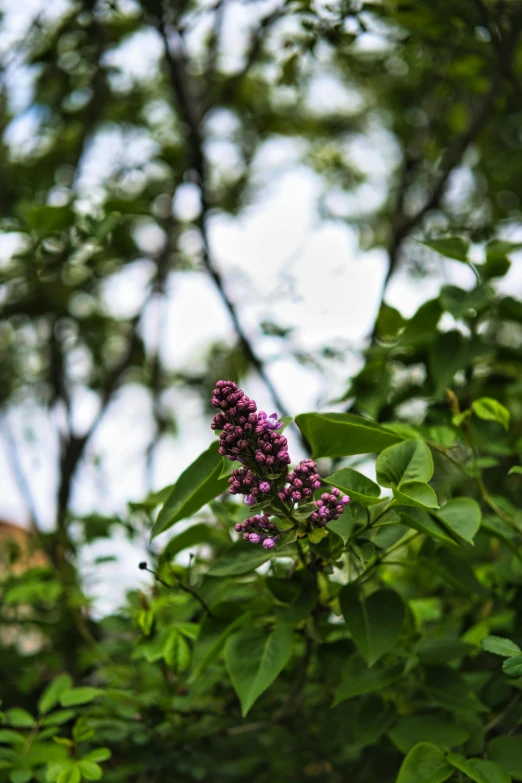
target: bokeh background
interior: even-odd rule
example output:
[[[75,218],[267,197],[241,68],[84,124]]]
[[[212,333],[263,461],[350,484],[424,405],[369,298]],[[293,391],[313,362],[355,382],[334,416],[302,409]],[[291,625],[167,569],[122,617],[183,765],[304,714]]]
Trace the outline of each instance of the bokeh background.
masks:
[[[162,3],[158,0],[2,0],[0,26],[0,354],[1,368],[0,517],[26,528],[63,532],[82,543],[80,561],[87,589],[100,615],[112,608],[142,579],[135,566],[147,548],[147,531],[128,531],[127,505],[171,483],[211,440],[209,394],[217,377],[237,378],[265,410],[294,415],[309,409],[352,410],[385,420],[390,394],[404,379],[405,367],[390,377],[365,365],[367,351],[447,284],[472,289],[476,275],[456,243],[445,258],[421,242],[434,237],[466,236],[471,242],[470,258],[480,264],[492,238],[513,243],[496,254],[506,266],[493,283],[505,295],[520,296],[522,282],[520,255],[522,174],[520,4],[465,0],[410,2],[222,0]],[[408,394],[401,413],[410,422],[422,416],[424,402]],[[446,311],[439,328],[466,330]],[[295,431],[289,435],[295,460],[305,454]],[[414,365],[406,371],[421,384],[423,369]]]

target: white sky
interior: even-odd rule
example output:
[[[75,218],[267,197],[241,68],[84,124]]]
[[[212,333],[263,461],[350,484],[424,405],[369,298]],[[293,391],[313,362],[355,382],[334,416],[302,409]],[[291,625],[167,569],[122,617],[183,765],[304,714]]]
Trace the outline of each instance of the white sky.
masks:
[[[237,217],[218,215],[211,220],[210,235],[213,255],[226,281],[228,295],[237,303],[241,320],[261,356],[269,361],[269,374],[292,415],[327,403],[346,388],[347,380],[360,366],[360,360],[350,352],[344,364],[331,363],[324,377],[287,356],[279,357],[280,343],[261,334],[260,321],[269,319],[283,326],[293,326],[295,343],[304,350],[315,350],[326,344],[359,349],[374,322],[387,261],[382,251],[360,252],[355,232],[342,223],[320,217],[317,204],[325,189],[316,174],[299,162],[299,149],[289,141],[268,142],[257,159],[254,177],[260,186],[255,200]],[[129,387],[122,391],[90,445],[88,461],[79,473],[72,498],[76,513],[125,511],[128,499],[139,500],[146,492],[143,456],[152,424],[149,400],[143,388]],[[230,320],[210,279],[201,272],[177,272],[170,277],[163,358],[170,369],[182,369],[202,362],[209,344],[218,339],[233,339]],[[8,419],[17,441],[24,470],[30,482],[42,525],[52,524],[56,488],[56,442],[52,428],[36,409],[12,410]],[[81,556],[90,591],[100,612],[120,603],[124,590],[141,582],[136,567],[146,545],[131,545],[120,536],[87,548]],[[171,483],[211,440],[210,420],[202,417],[200,403],[188,391],[171,393],[179,425],[179,438],[162,442],[155,461],[154,487]],[[386,301],[409,317],[424,300],[437,294],[442,280],[468,287],[474,282],[470,269],[456,262],[441,261],[435,274],[416,280],[399,270],[390,285]],[[376,128],[368,147],[353,150],[364,158],[370,181],[356,196],[330,191],[331,207],[342,212],[354,208],[354,197],[370,209],[382,196],[383,168],[395,154],[383,132]],[[151,267],[145,256],[106,285],[106,301],[114,313],[124,318],[140,310]],[[107,129],[91,147],[77,187],[95,198],[115,155],[122,154],[119,133]],[[60,14],[66,3],[59,0],[0,0],[6,16],[0,35],[0,52],[21,38],[28,19],[44,7],[48,15]],[[147,33],[131,40],[110,58],[126,78],[146,79],[159,54],[156,35]],[[0,438],[0,517],[27,525],[28,512],[15,480],[4,443]],[[314,103],[351,111],[358,100],[328,76],[318,80],[310,93]],[[235,24],[226,27],[227,68],[236,69],[241,56],[236,54],[243,24],[248,24],[251,6],[236,10]],[[223,141],[208,146],[209,159],[219,165],[231,155],[226,115],[214,119],[216,134],[223,133]],[[198,212],[198,195],[190,185],[182,187],[175,198],[175,212],[186,220]],[[75,402],[75,422],[80,429],[88,425],[97,408],[92,394],[80,391]],[[136,162],[149,156],[151,143],[137,135],[127,143],[124,153]],[[10,131],[11,143],[30,141],[33,118],[26,112]],[[30,100],[30,78],[18,68],[17,108],[23,110]],[[144,318],[144,336],[150,346],[156,339],[158,314],[152,306]],[[246,392],[258,400],[259,408],[273,408],[262,384],[253,378]],[[522,267],[517,262],[502,285],[507,292],[522,286]],[[161,238],[144,228],[140,237],[144,251],[151,251]],[[0,262],[15,248],[11,239],[0,236]],[[93,566],[95,556],[117,554],[118,563]],[[196,51],[202,36],[199,29],[190,43]],[[294,459],[302,457],[293,438]]]

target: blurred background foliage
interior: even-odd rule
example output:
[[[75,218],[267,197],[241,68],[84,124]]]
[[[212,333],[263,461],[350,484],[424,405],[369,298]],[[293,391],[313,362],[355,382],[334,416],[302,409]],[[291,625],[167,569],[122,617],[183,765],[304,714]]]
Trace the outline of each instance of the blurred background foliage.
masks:
[[[359,780],[391,780],[397,765],[391,744],[380,759],[363,754],[360,736],[340,752],[336,717],[311,696],[321,737],[293,714],[252,741],[225,714],[234,700],[213,668],[186,693],[179,683],[194,607],[190,602],[133,591],[123,612],[97,619],[78,571],[82,547],[119,531],[145,547],[155,500],[121,511],[79,513],[72,501],[88,465],[94,466],[103,491],[105,466],[92,442],[118,410],[125,388],[142,387],[151,409],[150,425],[141,440],[146,489],[157,490],[157,453],[163,441],[176,437],[179,420],[177,390],[184,390],[207,413],[213,382],[220,376],[258,385],[280,414],[294,413],[291,389],[282,388],[264,348],[266,338],[283,355],[317,373],[330,393],[322,406],[425,427],[442,447],[452,418],[445,391],[451,385],[464,411],[479,396],[494,397],[509,408],[512,418],[509,439],[483,421],[475,426],[488,483],[513,511],[522,499],[518,476],[505,477],[522,451],[522,314],[520,261],[522,177],[522,5],[498,0],[285,2],[132,0],[85,0],[30,12],[22,36],[7,38],[0,64],[0,229],[5,248],[0,263],[0,387],[4,449],[31,521],[31,533],[2,550],[0,699],[33,712],[43,686],[64,669],[75,679],[98,677],[106,665],[115,691],[110,706],[92,714],[96,730],[116,756],[107,780],[246,780],[342,779],[348,771]],[[350,227],[362,252],[378,250],[385,263],[381,294],[365,344],[328,345],[306,352],[295,338],[293,325],[268,318],[252,327],[241,291],[222,271],[212,237],[212,223],[222,214],[239,221],[267,190],[262,157],[273,142],[309,169],[319,176],[318,220]],[[228,316],[234,339],[214,342],[210,321],[206,353],[174,369],[166,357],[166,343],[185,339],[166,328],[172,276],[205,273]],[[447,284],[408,319],[387,301],[388,283],[404,268],[420,280],[448,264],[466,267],[466,287]],[[216,504],[186,541],[169,549],[168,558],[204,542],[203,556],[227,546],[234,510]],[[41,457],[50,466],[53,497],[42,513],[38,487],[25,461],[21,422],[28,415],[36,423]],[[160,651],[136,643],[140,632],[157,616],[164,628],[186,623]],[[124,275],[139,262],[144,270],[139,305],[125,308]],[[343,650],[332,643],[323,666],[329,671]],[[350,301],[337,301],[333,282],[329,312],[350,308]],[[96,149],[102,149],[96,179],[87,176]],[[140,683],[138,715],[129,693]],[[341,730],[357,731],[344,710]],[[321,257],[308,274],[321,276]],[[263,601],[251,584],[252,600]],[[4,525],[4,541],[14,537]]]

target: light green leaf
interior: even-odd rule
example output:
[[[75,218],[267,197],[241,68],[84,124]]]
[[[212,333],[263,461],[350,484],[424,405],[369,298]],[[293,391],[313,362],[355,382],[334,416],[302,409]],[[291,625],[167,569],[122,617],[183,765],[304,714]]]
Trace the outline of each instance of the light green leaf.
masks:
[[[420,507],[409,506],[404,508],[395,505],[395,510],[400,514],[401,522],[406,525],[424,534],[432,537],[452,546],[458,546],[457,542],[447,533],[443,526],[430,516],[428,512]]]
[[[228,485],[227,477],[219,478],[222,468],[222,458],[218,451],[218,443],[214,442],[181,474],[165,504],[161,510],[151,532],[151,540],[177,522],[192,515],[218,495],[225,491]]]
[[[505,430],[508,430],[510,415],[509,410],[503,405],[495,399],[487,397],[482,397],[472,403],[472,410],[478,417],[484,420],[496,421],[503,426]]]
[[[184,672],[189,668],[191,661],[191,652],[189,644],[183,635],[174,628],[168,635],[163,651],[164,658],[169,667],[177,674]]]
[[[88,780],[97,780],[101,778],[103,774],[103,769],[95,762],[87,759],[83,759],[78,762],[78,768],[81,772],[82,776]]]
[[[522,651],[519,646],[512,641],[508,639],[492,635],[482,639],[480,644],[482,649],[490,653],[504,657],[510,658],[515,656],[522,655]]]
[[[482,516],[480,508],[477,502],[470,498],[464,497],[457,497],[451,499],[441,508],[436,512],[435,516],[447,530],[459,538],[471,544],[475,535],[479,530]]]
[[[357,525],[362,525],[366,523],[367,518],[365,509],[357,505],[351,505],[346,508],[339,518],[328,523],[328,530],[332,530],[342,538],[344,545],[350,539],[354,530]]]
[[[455,768],[462,772],[469,778],[476,783],[511,783],[511,777],[499,765],[492,761],[476,758],[467,759],[460,754],[450,753],[447,757],[447,761]]]
[[[312,447],[312,457],[335,456],[339,457],[360,454],[378,452],[391,445],[399,442],[403,439],[368,419],[350,414],[336,413],[319,414],[315,413],[305,413],[296,417],[296,422],[304,436]]]
[[[56,783],[80,783],[81,779],[81,773],[79,769],[77,764],[72,763],[69,767],[59,774],[56,779]]]
[[[395,486],[392,487],[394,497],[398,504],[409,506],[417,506],[427,508],[439,508],[436,495],[434,491],[428,484],[418,481],[413,481],[402,484],[400,490]]]
[[[468,263],[467,257],[469,250],[469,243],[458,237],[449,237],[423,241],[419,243],[433,250],[444,257]]]
[[[442,783],[450,777],[453,773],[452,767],[446,762],[444,750],[438,746],[428,742],[420,742],[411,749],[402,763],[396,783]]]
[[[389,488],[395,485],[400,488],[405,482],[427,482],[432,478],[434,468],[430,450],[424,441],[417,439],[404,441],[385,449],[378,457],[376,463],[376,474],[378,483]]]
[[[229,477],[234,469],[238,469],[242,467],[241,462],[228,460],[228,457],[221,457],[222,463],[222,468],[218,478],[221,479],[225,477]]]
[[[488,746],[488,757],[493,761],[497,763],[517,781],[522,781],[522,744],[520,736],[499,736],[492,740]]]
[[[60,704],[64,707],[74,706],[89,703],[102,694],[102,690],[92,687],[87,686],[85,687],[79,687],[71,688],[62,692],[59,698]]]
[[[245,717],[257,699],[272,683],[287,664],[291,656],[293,648],[293,636],[291,628],[286,625],[281,625],[268,635],[264,629],[252,628],[242,630],[230,637],[225,645],[225,660],[232,683],[240,699],[243,717]]]
[[[66,690],[70,689],[73,683],[72,679],[69,675],[64,673],[53,680],[47,687],[42,694],[38,702],[38,707],[40,714],[45,714],[59,702],[60,695]]]
[[[369,668],[360,653],[356,652],[346,660],[341,673],[341,681],[335,695],[333,707],[343,701],[363,694],[382,690],[397,681],[403,673],[403,668],[400,664],[385,668],[380,663]]]
[[[522,466],[514,466],[508,471],[508,475],[517,474],[522,474]]]
[[[5,716],[5,722],[9,725],[22,728],[28,728],[34,726],[35,720],[31,714],[26,709],[15,707],[6,711]]]
[[[22,744],[26,741],[26,736],[18,732],[8,729],[0,729],[0,744]]]
[[[509,658],[504,661],[502,666],[503,670],[508,676],[513,677],[517,677],[522,676],[522,655],[517,655],[517,656]]]
[[[42,726],[53,726],[62,725],[72,719],[76,715],[76,711],[68,709],[64,709],[62,710],[58,710],[46,716],[42,721]]]
[[[94,749],[85,755],[84,760],[92,761],[97,763],[105,761],[111,758],[112,754],[111,749],[104,747]]]
[[[379,486],[362,474],[355,470],[348,468],[343,468],[324,479],[324,481],[348,494],[352,502],[355,501],[364,506],[374,505],[382,500],[379,496],[381,491]]]
[[[401,632],[404,619],[404,605],[398,594],[392,590],[382,589],[375,592],[369,598],[365,598],[362,592],[356,587],[352,585],[346,585],[341,589],[339,597],[344,618],[354,642],[368,665],[372,666],[387,652],[393,648]]]
[[[429,714],[418,714],[399,718],[393,727],[389,730],[388,735],[391,740],[400,751],[406,754],[419,742],[429,741],[433,742],[447,750],[466,742],[470,735],[467,730],[457,725],[448,715],[440,712]]]
[[[11,772],[9,778],[12,783],[27,783],[33,778],[33,774],[31,770],[18,769]]]

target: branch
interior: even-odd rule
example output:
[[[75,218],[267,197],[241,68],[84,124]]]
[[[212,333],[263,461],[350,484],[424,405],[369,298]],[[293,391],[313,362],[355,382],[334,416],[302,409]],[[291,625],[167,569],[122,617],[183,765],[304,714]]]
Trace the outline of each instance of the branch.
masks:
[[[192,588],[186,585],[174,574],[172,574],[176,580],[176,586],[197,600],[210,617],[215,617],[202,597]],[[175,586],[171,585],[165,581],[153,570],[148,567],[146,562],[139,562],[139,570],[144,570],[152,574],[156,580],[164,586],[170,589],[174,589]]]
[[[223,278],[216,267],[211,252],[207,225],[211,208],[208,190],[207,169],[203,148],[203,139],[201,129],[202,113],[187,72],[185,55],[179,33],[175,33],[174,45],[170,45],[164,20],[161,18],[155,22],[163,41],[165,58],[173,92],[186,128],[186,138],[190,153],[191,164],[197,177],[201,199],[201,212],[197,222],[202,240],[202,260],[206,270],[213,281],[230,318],[241,345],[249,361],[265,384],[276,406],[282,415],[288,415],[287,409],[266,371],[263,361],[257,354],[241,324],[235,305],[227,295]]]
[[[41,530],[41,526],[38,513],[31,489],[21,462],[16,441],[10,426],[7,415],[7,410],[4,410],[0,422],[4,434],[9,456],[9,461],[14,473],[19,489],[30,515],[32,526],[38,534]]]

